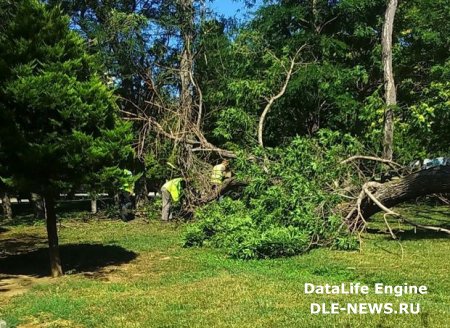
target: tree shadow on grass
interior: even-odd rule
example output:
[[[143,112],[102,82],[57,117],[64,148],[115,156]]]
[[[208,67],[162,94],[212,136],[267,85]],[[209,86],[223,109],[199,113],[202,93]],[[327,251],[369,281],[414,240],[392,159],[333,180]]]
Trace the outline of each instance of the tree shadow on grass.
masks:
[[[369,234],[386,235],[390,233],[386,230],[385,230],[378,228],[366,228],[366,232]]]
[[[393,232],[398,239],[393,239],[387,228],[383,229],[372,228],[368,228],[366,231],[370,234],[375,235],[383,235],[385,240],[390,240],[395,242],[400,241],[415,240],[430,239],[428,240],[439,239],[449,239],[450,235],[446,233],[442,232],[420,229],[409,228],[400,230],[396,229],[393,229]],[[446,229],[450,229],[450,225],[440,225],[439,227]]]
[[[68,244],[60,246],[61,258],[64,272],[69,273],[74,273],[93,272],[98,271],[107,266],[112,265],[119,265],[130,262],[137,257],[136,253],[127,250],[119,246],[112,245],[92,244]],[[0,274],[19,275],[28,275],[41,277],[50,275],[49,262],[49,254],[47,248],[39,248],[39,249],[21,254],[9,255],[0,259]]]
[[[411,229],[399,231],[394,231],[395,235],[402,241],[410,240],[435,239],[449,239],[450,235],[446,233],[442,232],[428,230],[424,230],[419,228],[415,229]],[[437,227],[448,229],[450,228],[448,225],[441,225]]]
[[[450,206],[440,206],[439,208],[435,209],[434,208],[420,209],[420,208],[413,211],[413,213],[415,212],[421,214],[434,214],[441,215],[445,216],[450,217]]]
[[[22,254],[30,252],[42,247],[47,247],[47,239],[43,237],[25,233],[20,233],[8,238],[0,239],[0,260],[3,258],[14,255]],[[0,263],[0,271],[1,273],[2,267]]]
[[[16,215],[16,212],[15,215],[12,219],[6,220],[2,223],[6,226],[12,227],[24,225],[28,226],[33,225],[37,223],[41,223],[45,222],[45,220],[40,218],[36,218],[35,216],[31,214],[21,215]]]

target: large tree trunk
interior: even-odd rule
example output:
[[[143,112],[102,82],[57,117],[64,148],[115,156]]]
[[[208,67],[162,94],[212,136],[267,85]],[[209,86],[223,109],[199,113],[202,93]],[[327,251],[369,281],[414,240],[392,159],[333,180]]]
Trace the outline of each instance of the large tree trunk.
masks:
[[[137,161],[136,166],[139,172],[142,172],[142,176],[136,181],[134,190],[135,192],[135,206],[137,211],[142,211],[145,206],[148,202],[148,192],[147,185],[146,168],[145,164],[141,161]]]
[[[397,7],[397,0],[388,0],[388,5],[386,10],[382,36],[382,58],[384,74],[385,96],[386,105],[384,121],[383,157],[392,161],[393,153],[394,119],[394,108],[396,105],[396,93],[392,63],[392,34],[395,14]]]
[[[181,0],[181,8],[184,14],[181,20],[180,25],[182,36],[183,46],[180,63],[180,79],[181,83],[180,104],[185,122],[191,122],[192,118],[192,109],[193,101],[192,88],[193,88],[191,76],[193,73],[193,58],[191,50],[193,39],[193,24],[194,10],[192,0]]]
[[[145,175],[143,175],[136,183],[135,191],[136,197],[135,204],[136,202],[136,209],[138,210],[142,210],[148,202],[148,192]]]
[[[430,169],[419,171],[402,178],[383,183],[370,182],[367,186],[369,190],[378,201],[383,205],[388,208],[392,207],[405,201],[414,199],[421,196],[438,193],[450,193],[450,166],[442,166]],[[360,207],[362,216],[366,219],[378,212],[382,210],[367,194],[361,200]]]
[[[193,74],[194,60],[192,50],[194,35],[194,22],[195,12],[193,0],[179,0],[180,10],[180,28],[182,37],[183,47],[181,54],[180,65],[180,80],[181,84],[180,95],[180,111],[181,117],[180,126],[184,141],[182,145],[182,154],[179,160],[180,167],[182,167],[184,172],[188,172],[192,168],[193,160],[192,145],[185,141],[188,139],[192,139],[193,135],[191,128],[195,125],[193,111],[194,106],[193,97]]]
[[[5,191],[3,192],[1,197],[2,201],[3,213],[5,218],[10,220],[11,219],[12,219],[13,214],[12,212],[11,201],[7,192]]]
[[[35,193],[31,193],[31,199],[33,207],[34,215],[35,218],[38,219],[43,219],[45,218],[45,214],[44,203],[42,198],[39,194]]]
[[[49,250],[50,261],[51,273],[52,277],[57,277],[63,275],[60,257],[59,248],[58,236],[57,229],[57,224],[55,208],[55,203],[53,195],[47,195],[44,199],[46,224],[47,230]]]

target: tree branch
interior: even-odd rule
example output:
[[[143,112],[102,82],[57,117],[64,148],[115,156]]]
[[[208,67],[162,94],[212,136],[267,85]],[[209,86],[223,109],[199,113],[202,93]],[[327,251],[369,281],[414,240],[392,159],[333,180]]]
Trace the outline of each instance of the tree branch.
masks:
[[[379,158],[380,157],[369,156],[355,155],[341,162],[340,164],[346,164],[352,161],[357,160],[367,160],[380,162],[386,164],[391,167],[397,166],[395,167],[399,168],[402,168],[403,166],[391,160],[387,159]]]
[[[265,119],[274,102],[278,99],[283,96],[286,90],[293,72],[296,63],[296,59],[299,54],[308,44],[303,44],[297,51],[294,57],[292,58],[288,72],[287,72],[285,80],[281,89],[278,94],[275,95],[270,98],[262,113],[260,117],[258,128],[258,142],[261,147],[263,147],[263,132]]]

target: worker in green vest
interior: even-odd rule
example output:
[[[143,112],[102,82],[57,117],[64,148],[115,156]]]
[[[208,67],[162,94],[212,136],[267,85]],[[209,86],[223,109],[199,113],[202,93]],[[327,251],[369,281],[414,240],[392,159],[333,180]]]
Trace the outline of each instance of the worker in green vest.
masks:
[[[161,188],[162,202],[162,221],[169,221],[172,217],[172,210],[174,205],[178,205],[180,202],[185,182],[184,182],[183,178],[176,178],[166,182]]]
[[[214,166],[212,171],[211,178],[212,189],[217,192],[219,191],[223,181],[226,178],[230,178],[232,173],[228,171],[228,169],[229,161],[225,159],[219,164]]]

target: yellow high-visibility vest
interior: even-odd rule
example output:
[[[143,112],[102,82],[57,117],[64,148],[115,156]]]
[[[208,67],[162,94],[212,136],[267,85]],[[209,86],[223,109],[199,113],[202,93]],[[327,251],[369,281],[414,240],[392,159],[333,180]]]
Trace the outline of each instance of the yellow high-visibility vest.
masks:
[[[128,183],[125,183],[123,184],[121,189],[128,192],[128,193],[133,194],[134,192],[134,187],[133,185]]]
[[[174,202],[178,202],[180,200],[182,191],[181,187],[181,183],[183,179],[184,178],[176,178],[166,182],[162,187],[163,189],[167,190],[170,194]]]
[[[225,165],[224,164],[220,164],[213,167],[213,171],[211,177],[211,183],[213,184],[220,185],[222,182],[224,178],[224,173],[226,169]]]
[[[124,177],[129,181],[126,181],[122,184],[121,189],[122,190],[129,192],[131,194],[135,193],[134,192],[134,184],[131,182],[132,178],[132,172],[126,169],[124,169],[123,172]]]

